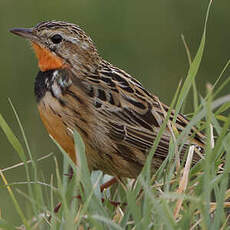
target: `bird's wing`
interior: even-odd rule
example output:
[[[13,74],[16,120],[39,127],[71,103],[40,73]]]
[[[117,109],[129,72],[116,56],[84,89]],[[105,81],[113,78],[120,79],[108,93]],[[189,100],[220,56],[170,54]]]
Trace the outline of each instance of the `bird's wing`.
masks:
[[[121,70],[106,63],[105,67],[98,73],[94,76],[88,76],[87,81],[91,82],[86,86],[88,93],[92,98],[97,111],[98,118],[102,120],[108,131],[107,135],[117,144],[118,148],[124,148],[137,149],[144,154],[150,151],[150,150],[168,111],[168,107],[159,101],[158,98],[149,93],[139,82],[123,71]],[[169,143],[172,131],[167,126],[161,138],[154,156],[162,159],[166,157],[168,153]],[[189,143],[195,143],[200,146],[203,146],[203,142],[204,136],[193,127],[191,131],[190,135],[194,134],[193,140]],[[179,114],[177,117],[175,126],[179,133],[183,130],[184,127],[188,124],[188,120],[183,116]],[[174,115],[172,111],[169,119],[172,120]],[[187,148],[188,143],[182,149],[183,153]]]

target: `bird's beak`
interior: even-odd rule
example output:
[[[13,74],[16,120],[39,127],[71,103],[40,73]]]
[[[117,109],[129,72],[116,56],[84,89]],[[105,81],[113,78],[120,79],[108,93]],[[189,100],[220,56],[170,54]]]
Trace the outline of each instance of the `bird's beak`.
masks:
[[[33,29],[31,28],[11,28],[13,29],[8,30],[12,33],[27,39],[32,40],[32,41],[36,39],[36,37],[33,33]]]

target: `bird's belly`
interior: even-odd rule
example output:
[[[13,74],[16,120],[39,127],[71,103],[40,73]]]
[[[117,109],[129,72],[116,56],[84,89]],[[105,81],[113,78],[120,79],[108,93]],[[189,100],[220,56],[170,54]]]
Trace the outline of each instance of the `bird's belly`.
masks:
[[[61,113],[63,109],[61,104],[59,103],[57,99],[52,96],[50,92],[47,92],[46,94],[39,103],[38,105],[38,109],[40,114],[41,119],[48,132],[50,136],[55,139],[64,150],[68,153],[72,160],[76,163],[76,159],[74,147],[74,143],[73,138],[71,132],[67,127],[63,121],[61,117]]]

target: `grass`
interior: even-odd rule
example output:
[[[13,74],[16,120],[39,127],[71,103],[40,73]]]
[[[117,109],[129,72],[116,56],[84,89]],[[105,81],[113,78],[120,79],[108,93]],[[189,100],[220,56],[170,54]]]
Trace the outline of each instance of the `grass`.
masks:
[[[0,229],[96,229],[191,229],[229,229],[230,204],[229,200],[230,196],[229,180],[230,164],[230,117],[229,113],[230,103],[230,95],[219,97],[224,87],[228,85],[230,78],[224,81],[222,79],[223,74],[228,68],[230,60],[225,66],[213,85],[207,84],[207,95],[203,98],[197,93],[195,80],[202,58],[203,52],[205,47],[206,27],[211,1],[206,15],[204,30],[199,48],[192,61],[189,50],[183,38],[190,65],[186,79],[178,88],[170,106],[176,110],[174,121],[169,122],[170,111],[165,114],[165,121],[154,143],[143,170],[136,180],[129,180],[123,185],[116,185],[100,194],[100,186],[107,177],[97,170],[90,174],[84,152],[85,148],[80,136],[76,131],[74,134],[75,146],[79,161],[79,165],[77,169],[62,148],[56,143],[63,155],[64,161],[63,167],[65,173],[71,164],[74,172],[71,182],[66,176],[60,174],[60,167],[54,157],[56,168],[55,177],[51,176],[50,183],[44,183],[37,173],[37,160],[33,159],[27,139],[19,118],[12,104],[11,104],[20,128],[25,144],[25,150],[0,113],[0,125],[10,143],[16,151],[22,162],[10,168],[0,170],[0,176],[4,184],[2,188],[7,189],[9,195],[21,220],[21,226],[16,226],[8,221],[6,216],[0,216]],[[191,168],[191,161],[195,146],[191,146],[182,163],[178,161],[180,150],[179,144],[183,143],[190,130],[194,124],[205,132],[207,139],[204,159]],[[150,175],[150,164],[161,135],[167,126],[171,126],[172,136],[168,157],[154,175]],[[173,127],[176,116],[181,110],[191,89],[193,93],[194,104],[194,112],[191,117],[189,124],[180,135]],[[21,192],[17,187],[18,183],[9,183],[4,174],[6,170],[10,170],[21,165],[25,166],[26,180],[23,184],[28,187],[27,193]],[[16,193],[24,198],[30,210],[29,214],[25,215],[25,207],[20,205],[15,195]],[[58,211],[55,203],[58,199],[62,204]],[[110,201],[120,202],[119,206],[112,205]],[[73,198],[80,195],[81,199]],[[103,203],[101,197],[105,199]],[[48,202],[46,198],[48,193]]]

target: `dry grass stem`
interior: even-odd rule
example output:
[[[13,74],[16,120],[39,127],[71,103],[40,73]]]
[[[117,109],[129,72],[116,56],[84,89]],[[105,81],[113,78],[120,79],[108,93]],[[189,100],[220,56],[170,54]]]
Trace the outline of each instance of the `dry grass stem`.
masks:
[[[192,161],[194,151],[195,147],[193,144],[192,146],[190,146],[186,162],[184,169],[183,175],[180,181],[178,191],[177,189],[177,193],[182,194],[186,190],[188,182],[188,179],[190,168]],[[183,199],[179,199],[176,204],[176,206],[174,212],[174,216],[175,220],[177,218],[180,211],[182,205]]]
[[[24,165],[24,162],[20,162],[20,163],[10,166],[6,168],[0,170],[3,172],[16,168]],[[42,157],[36,160],[37,162],[45,159],[48,158],[53,155],[53,153],[49,153],[49,154]],[[31,161],[33,160],[29,160],[25,162],[28,164],[33,162]]]

